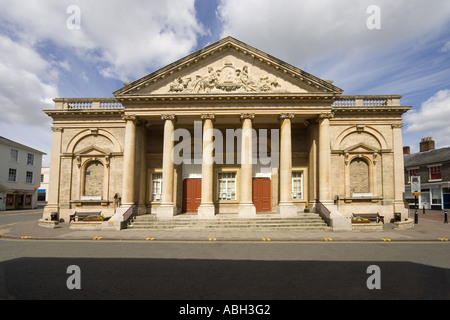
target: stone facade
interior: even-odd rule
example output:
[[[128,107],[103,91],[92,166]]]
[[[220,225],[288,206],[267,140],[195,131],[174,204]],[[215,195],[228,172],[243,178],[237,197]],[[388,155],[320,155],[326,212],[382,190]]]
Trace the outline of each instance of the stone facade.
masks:
[[[55,99],[55,110],[44,111],[54,119],[49,198],[44,217],[56,210],[64,220],[75,210],[101,209],[104,215],[111,216],[110,225],[124,220],[128,208],[136,203],[140,214],[156,214],[157,218],[168,219],[185,212],[196,214],[201,218],[210,219],[221,213],[235,213],[242,217],[251,217],[268,212],[288,217],[303,211],[306,205],[326,216],[335,229],[350,229],[349,218],[353,212],[378,212],[388,219],[393,217],[395,212],[405,212],[403,155],[401,116],[410,108],[400,105],[400,96],[342,96],[343,90],[324,80],[320,79],[235,39],[228,37],[165,67],[114,92],[115,98],[83,99]],[[90,179],[93,166],[100,181],[94,185]]]

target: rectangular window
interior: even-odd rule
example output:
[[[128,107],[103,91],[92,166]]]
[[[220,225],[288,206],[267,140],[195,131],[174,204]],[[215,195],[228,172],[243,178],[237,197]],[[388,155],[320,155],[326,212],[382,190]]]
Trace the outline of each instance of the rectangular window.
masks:
[[[18,162],[18,150],[16,149],[11,149],[11,156],[10,161],[14,162]]]
[[[152,176],[152,201],[161,201],[162,195],[162,173],[153,173]]]
[[[434,205],[441,205],[441,189],[431,189],[432,203]]]
[[[303,171],[293,171],[292,174],[292,199],[295,200],[299,200],[303,199]]]
[[[32,184],[33,182],[33,172],[29,171],[27,171],[26,174],[26,183],[28,184]]]
[[[34,154],[30,153],[28,153],[27,158],[27,165],[34,165]]]
[[[437,180],[441,179],[441,166],[432,166],[434,167],[429,167],[430,176],[430,180]]]
[[[411,183],[411,177],[414,176],[418,176],[419,170],[420,169],[411,169],[409,170],[408,171],[408,183]]]
[[[218,173],[218,200],[236,200],[236,172],[220,172],[222,173]]]
[[[17,180],[17,169],[10,169],[12,168],[9,169],[8,180],[10,182],[16,182]]]
[[[40,182],[43,183],[44,181],[44,174],[41,174],[40,177]]]

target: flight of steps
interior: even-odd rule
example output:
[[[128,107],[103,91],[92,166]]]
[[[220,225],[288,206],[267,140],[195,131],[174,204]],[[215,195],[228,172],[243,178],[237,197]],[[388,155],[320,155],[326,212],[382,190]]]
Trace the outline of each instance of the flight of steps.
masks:
[[[166,220],[156,219],[156,215],[152,214],[148,214],[134,217],[127,228],[132,229],[158,230],[171,229],[227,229],[250,230],[254,229],[261,230],[296,230],[300,231],[315,230],[332,230],[317,213],[299,213],[297,217],[287,218],[282,218],[274,214],[258,214],[256,218],[248,219],[238,218],[236,214],[217,214],[214,219],[198,219],[197,215],[184,214],[175,216],[174,219]]]

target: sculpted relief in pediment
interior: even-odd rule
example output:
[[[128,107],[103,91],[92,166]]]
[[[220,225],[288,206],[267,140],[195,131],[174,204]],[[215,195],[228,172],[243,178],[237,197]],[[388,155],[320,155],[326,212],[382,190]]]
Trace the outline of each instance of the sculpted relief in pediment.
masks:
[[[235,92],[251,93],[258,92],[262,93],[289,92],[281,86],[276,78],[265,75],[254,75],[250,74],[248,66],[244,65],[241,69],[234,66],[232,62],[225,62],[223,67],[208,67],[207,73],[191,75],[184,77],[177,77],[170,85],[169,92],[180,93],[212,93]]]

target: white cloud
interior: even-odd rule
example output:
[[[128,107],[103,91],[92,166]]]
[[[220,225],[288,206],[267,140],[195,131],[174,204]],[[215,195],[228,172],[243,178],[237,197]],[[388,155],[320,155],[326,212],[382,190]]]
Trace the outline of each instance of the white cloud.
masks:
[[[39,125],[44,121],[48,121],[48,117],[42,113],[42,109],[51,106],[47,101],[57,96],[57,87],[44,80],[54,80],[55,73],[52,70],[52,64],[44,60],[31,48],[25,44],[16,43],[7,37],[0,35],[0,54],[1,56],[0,65],[0,104],[2,115],[0,118],[0,123],[11,123],[31,125]]]
[[[166,64],[188,53],[195,47],[197,36],[203,33],[203,27],[196,19],[194,5],[194,0],[174,0],[170,1],[148,0],[139,0],[121,1],[117,0],[99,1],[81,0],[75,2],[80,10],[81,29],[73,29],[67,28],[67,20],[72,21],[72,14],[67,14],[67,8],[75,3],[70,0],[25,1],[3,0],[0,10],[0,17],[8,22],[7,26],[22,40],[33,45],[45,40],[49,40],[62,47],[72,49],[85,59],[96,59],[104,64],[100,71],[104,76],[116,78],[123,80],[133,80],[144,75],[148,71]]]
[[[450,135],[450,128],[449,124],[450,114],[450,89],[441,90],[422,104],[419,111],[412,110],[404,116],[404,120],[406,127],[404,131],[406,133],[421,133],[423,137],[433,137],[438,146],[446,146],[450,144],[448,138]]]
[[[440,49],[441,50],[439,51],[444,53],[450,51],[450,41],[449,41]]]
[[[397,68],[411,52],[421,50],[426,46],[429,39],[446,30],[442,28],[450,21],[450,1],[446,0],[427,1],[423,0],[359,0],[305,0],[301,1],[281,0],[277,1],[263,0],[222,0],[218,10],[223,26],[222,36],[231,35],[322,78],[334,80],[336,85],[346,90],[362,87],[377,76],[388,73],[391,68]],[[381,30],[371,30],[367,29],[367,20],[373,15],[367,12],[367,8],[374,4],[380,6]],[[387,54],[396,48],[395,56]],[[399,49],[403,45],[403,51]]]

